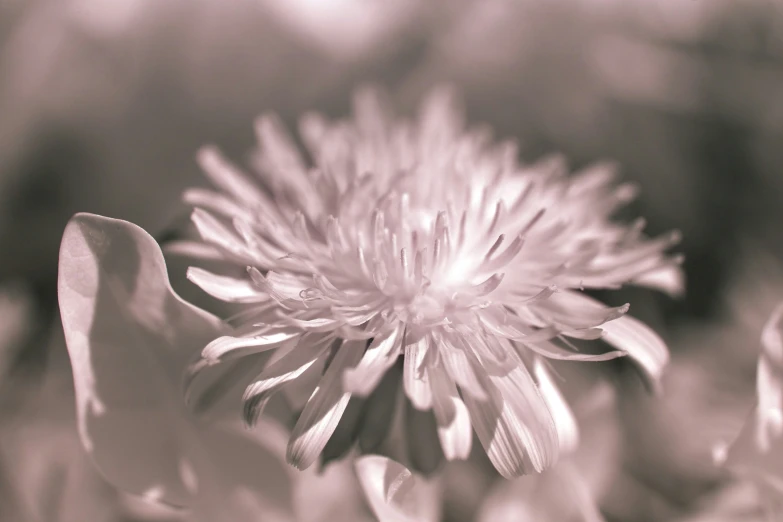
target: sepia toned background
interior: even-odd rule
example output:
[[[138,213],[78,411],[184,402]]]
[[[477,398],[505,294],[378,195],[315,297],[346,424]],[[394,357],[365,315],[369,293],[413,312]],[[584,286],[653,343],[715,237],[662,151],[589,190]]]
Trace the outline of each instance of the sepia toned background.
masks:
[[[59,323],[56,289],[58,247],[67,220],[76,212],[92,212],[136,222],[162,242],[180,229],[190,210],[179,200],[183,188],[204,183],[193,155],[205,143],[216,143],[233,157],[244,158],[253,143],[252,121],[260,113],[273,110],[292,126],[309,109],[340,117],[350,111],[351,91],[368,82],[385,88],[402,112],[410,112],[430,87],[449,82],[462,94],[470,121],[491,125],[498,137],[517,139],[524,161],[562,152],[574,169],[599,160],[617,161],[624,177],[639,184],[640,196],[630,211],[647,217],[650,234],[680,229],[688,293],[677,298],[629,289],[606,298],[624,303],[633,292],[633,313],[655,327],[670,344],[672,359],[661,396],[650,396],[618,366],[612,374],[619,393],[610,405],[584,412],[585,451],[579,463],[591,472],[603,514],[610,521],[690,520],[723,501],[742,508],[750,493],[712,462],[713,445],[733,438],[752,409],[761,327],[783,293],[783,4],[775,0],[438,0],[432,1],[286,0],[0,0],[0,522],[176,520],[176,513],[158,511],[116,492],[90,467],[76,436],[70,369]],[[447,466],[442,484],[442,514],[447,521],[475,520],[503,491],[487,459],[478,452],[470,461]],[[312,476],[300,503],[313,503],[309,520],[330,521],[350,511],[356,520],[372,520],[349,471],[335,467],[331,481]],[[184,296],[199,298],[179,274],[171,274]]]

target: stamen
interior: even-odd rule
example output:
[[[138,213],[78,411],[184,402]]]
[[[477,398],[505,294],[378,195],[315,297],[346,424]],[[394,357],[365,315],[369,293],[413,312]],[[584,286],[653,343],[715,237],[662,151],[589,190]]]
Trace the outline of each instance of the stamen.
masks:
[[[495,242],[490,248],[485,256],[484,260],[485,262],[489,261],[492,256],[497,250],[503,242],[505,238],[505,234],[500,234]]]
[[[492,235],[496,228],[501,218],[503,211],[504,206],[502,200],[497,202],[494,214],[491,222],[489,227],[487,231],[487,235]]]

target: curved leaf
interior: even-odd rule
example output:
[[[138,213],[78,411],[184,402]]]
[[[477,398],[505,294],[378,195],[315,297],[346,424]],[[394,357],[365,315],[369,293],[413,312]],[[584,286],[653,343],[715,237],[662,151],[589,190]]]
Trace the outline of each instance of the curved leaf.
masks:
[[[278,514],[271,519],[286,520],[291,510],[290,484],[280,454],[258,445],[244,432],[210,426],[191,415],[185,407],[180,385],[184,369],[208,342],[223,332],[222,323],[215,317],[183,301],[171,290],[162,253],[153,238],[132,223],[80,213],[67,224],[61,247],[58,288],[61,314],[74,376],[80,438],[94,462],[110,482],[127,491],[167,503],[192,507],[195,520],[215,520],[245,516],[260,509]]]

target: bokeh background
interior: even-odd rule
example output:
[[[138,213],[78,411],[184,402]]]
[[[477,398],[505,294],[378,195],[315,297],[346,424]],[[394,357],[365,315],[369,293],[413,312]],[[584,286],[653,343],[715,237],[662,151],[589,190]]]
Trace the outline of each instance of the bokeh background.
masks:
[[[70,371],[61,332],[56,293],[57,256],[64,225],[75,212],[92,212],[133,221],[164,242],[189,216],[179,197],[185,187],[204,183],[193,158],[198,146],[214,142],[235,158],[244,158],[253,144],[252,121],[260,112],[275,111],[291,126],[308,109],[339,117],[349,112],[353,88],[370,82],[386,88],[402,112],[409,112],[432,86],[450,82],[462,93],[470,122],[490,124],[499,137],[517,139],[524,160],[561,152],[575,168],[606,158],[618,162],[625,177],[639,184],[642,193],[628,215],[646,215],[650,234],[681,229],[688,293],[679,298],[626,289],[605,299],[633,303],[632,313],[651,323],[669,341],[673,359],[660,397],[650,397],[619,367],[612,381],[618,391],[610,413],[586,439],[612,457],[584,465],[601,470],[600,506],[608,521],[683,520],[717,502],[750,503],[742,486],[712,462],[712,446],[735,435],[753,406],[755,370],[761,326],[783,293],[783,3],[776,0],[432,0],[231,0],[0,0],[0,520],[10,522],[167,520],[166,516],[121,496],[92,471],[75,434]],[[474,520],[498,479],[479,454],[473,460],[446,468],[442,498],[445,521]],[[322,505],[313,499],[312,520],[333,520]]]

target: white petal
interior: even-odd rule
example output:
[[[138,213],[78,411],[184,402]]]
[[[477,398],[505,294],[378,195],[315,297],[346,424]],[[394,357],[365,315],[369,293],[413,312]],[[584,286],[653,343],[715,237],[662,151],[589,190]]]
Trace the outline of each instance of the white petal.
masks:
[[[614,350],[599,354],[589,354],[577,352],[558,346],[555,342],[546,341],[531,343],[521,343],[525,347],[545,357],[556,360],[579,361],[586,361],[597,362],[610,360],[628,355],[625,352]]]
[[[278,348],[284,344],[302,335],[300,330],[293,328],[274,329],[259,335],[242,337],[226,336],[219,337],[210,342],[202,351],[201,355],[203,359],[210,362],[223,360],[229,357],[233,358]]]
[[[203,241],[213,244],[239,260],[245,260],[249,264],[254,262],[254,256],[248,249],[243,239],[237,235],[235,231],[206,211],[196,207],[191,216],[191,219]]]
[[[197,267],[190,267],[187,271],[187,278],[207,293],[216,298],[227,302],[246,303],[261,303],[270,300],[269,296],[261,291],[248,279],[240,279],[232,277],[218,275]]]
[[[625,314],[629,308],[629,303],[618,307],[608,307],[580,293],[572,291],[562,291],[554,294],[547,299],[534,303],[534,309],[539,310],[543,318],[551,320],[560,325],[575,329],[585,329],[600,326]]]
[[[189,188],[184,192],[183,197],[184,202],[194,207],[199,207],[214,213],[220,214],[228,218],[238,217],[251,222],[256,216],[245,206],[239,201],[227,195],[210,190],[201,188]]]
[[[167,257],[172,255],[185,257],[191,260],[197,260],[223,263],[232,261],[231,259],[227,259],[223,252],[214,246],[207,244],[202,241],[176,240],[165,243],[162,248]]]
[[[347,369],[343,378],[346,390],[361,396],[368,396],[380,381],[384,374],[396,361],[399,354],[402,340],[402,326],[397,325],[394,329],[375,337],[356,367]]]
[[[335,356],[301,414],[293,430],[287,451],[287,459],[292,465],[301,470],[311,466],[325,446],[338,424],[351,396],[350,392],[344,391],[342,377],[345,369],[356,365],[361,358],[365,344],[363,341],[348,341],[338,348]]]
[[[212,146],[206,146],[198,151],[197,160],[200,166],[215,186],[219,187],[238,200],[250,206],[254,206],[269,199],[261,191],[259,186],[250,179],[223,156],[218,149]]]
[[[456,386],[442,367],[434,366],[428,369],[433,395],[433,408],[438,427],[438,434],[445,457],[449,460],[459,459],[464,460],[468,458],[472,444],[472,428],[468,411],[458,392]]]
[[[287,353],[264,369],[255,382],[247,387],[243,397],[245,422],[249,425],[253,425],[271,396],[287,383],[299,377],[321,357],[326,347],[326,341],[316,343],[297,344]]]
[[[476,369],[469,359],[464,345],[457,336],[444,335],[435,337],[435,342],[442,345],[439,351],[443,364],[451,378],[463,391],[471,395],[476,399],[482,401],[488,400],[488,395],[481,380],[477,374]]]
[[[662,373],[669,360],[669,354],[665,342],[650,328],[642,322],[632,317],[626,315],[600,325],[604,332],[603,340],[622,351],[626,352],[639,366],[652,386],[657,386]],[[603,304],[596,300],[583,294],[575,292],[563,292],[559,295],[563,300],[564,305],[574,307],[581,313],[587,313],[591,310],[598,312],[606,308]]]
[[[665,342],[649,327],[644,323],[630,316],[625,316],[607,323],[602,326],[605,332],[603,339],[610,344],[623,351],[638,364],[652,386],[656,388],[669,359],[669,353]]]
[[[556,459],[558,452],[557,432],[551,415],[531,376],[520,362],[519,366],[504,376],[490,376],[486,385],[488,401],[479,401],[465,393],[463,398],[468,409],[475,430],[491,461],[501,475],[508,479],[535,472],[540,472],[552,465]]]
[[[659,290],[673,297],[678,297],[682,296],[685,290],[685,273],[679,265],[668,265],[645,273],[635,278],[632,282],[633,284],[654,289]]]
[[[420,410],[429,410],[432,406],[432,393],[426,367],[424,365],[424,360],[430,347],[430,336],[425,336],[417,341],[405,347],[403,384],[405,392],[413,405]]]
[[[534,374],[538,383],[539,388],[553,418],[557,432],[560,450],[564,453],[569,453],[575,450],[579,442],[579,432],[576,420],[569,406],[560,392],[549,372],[544,362],[537,357],[534,362]]]

